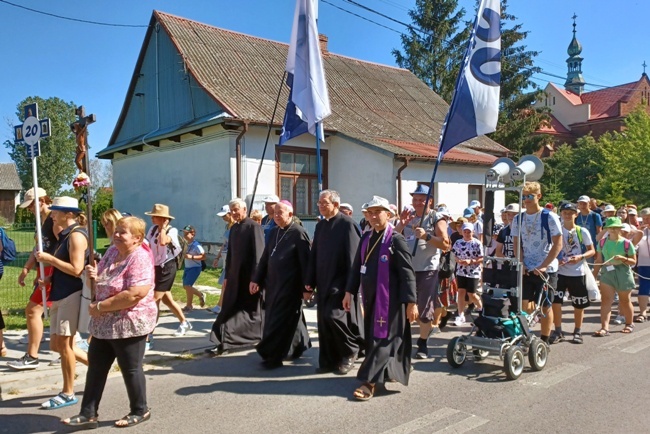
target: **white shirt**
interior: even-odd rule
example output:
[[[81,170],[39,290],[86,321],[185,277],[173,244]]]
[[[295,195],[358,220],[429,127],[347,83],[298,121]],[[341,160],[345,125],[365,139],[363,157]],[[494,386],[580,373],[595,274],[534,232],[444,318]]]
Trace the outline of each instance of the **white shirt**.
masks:
[[[159,244],[159,233],[158,226],[154,225],[149,231],[146,238],[151,248],[154,259],[154,266],[160,266],[174,259],[177,255],[181,253],[181,249],[178,237],[178,230],[172,226],[167,229],[167,234],[171,240],[169,244],[164,246]]]
[[[582,248],[581,248],[576,228],[575,228],[570,231],[563,227],[563,245],[561,255],[565,260],[573,256],[578,256],[582,254]],[[583,266],[583,260],[576,263],[564,263],[559,266],[558,273],[564,276],[576,277],[585,275],[585,270]],[[585,246],[589,246],[593,245],[588,228],[582,226],[581,230],[582,242]]]
[[[542,211],[533,214],[523,213],[524,217],[521,229],[520,240],[524,254],[523,259],[524,264],[528,270],[533,270],[538,267],[543,263],[551,249],[552,243],[548,243],[548,239],[546,231],[542,231],[542,227],[541,223],[542,217]],[[554,237],[562,234],[562,227],[558,215],[550,211],[548,220],[551,239]],[[519,223],[521,214],[516,216],[511,225],[511,233],[513,237],[519,235]],[[547,272],[552,273],[557,272],[558,268],[558,261],[556,257],[547,268]]]
[[[643,229],[643,234],[644,234],[639,243],[636,247],[637,249],[637,266],[650,266],[650,231],[647,229]]]

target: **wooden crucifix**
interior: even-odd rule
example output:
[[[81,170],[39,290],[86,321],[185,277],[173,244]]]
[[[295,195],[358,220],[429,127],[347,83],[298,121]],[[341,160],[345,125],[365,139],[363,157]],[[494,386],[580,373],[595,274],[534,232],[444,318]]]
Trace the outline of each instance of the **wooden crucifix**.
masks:
[[[79,172],[88,174],[88,167],[89,169],[88,159],[87,140],[88,134],[87,130],[88,126],[96,121],[96,116],[93,114],[86,116],[84,107],[80,106],[74,112],[79,119],[70,125],[72,131],[75,135],[76,147],[76,157],[75,162]]]
[[[75,115],[79,118],[69,126],[75,135],[75,140],[77,145],[75,163],[80,172],[75,182],[85,176],[88,182],[82,195],[81,200],[86,202],[87,227],[89,248],[89,263],[94,264],[94,240],[92,206],[92,198],[91,194],[89,156],[88,147],[88,126],[96,121],[96,116],[93,114],[86,116],[84,106],[79,106],[75,111]],[[94,281],[91,281],[92,291],[92,299],[94,299]]]

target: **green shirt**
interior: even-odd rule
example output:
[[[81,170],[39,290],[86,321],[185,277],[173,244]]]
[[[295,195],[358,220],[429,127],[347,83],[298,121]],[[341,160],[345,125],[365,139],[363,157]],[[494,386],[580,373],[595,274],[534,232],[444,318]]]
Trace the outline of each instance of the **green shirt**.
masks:
[[[631,242],[632,241],[627,241],[628,246],[627,253],[625,248],[626,240],[621,239],[616,241],[613,241],[607,238],[601,250],[601,242],[598,243],[597,247],[597,251],[602,253],[603,261],[606,262],[611,258],[618,255],[622,256],[633,257],[636,253],[635,249]],[[621,262],[616,260],[610,263],[614,265],[621,264]]]

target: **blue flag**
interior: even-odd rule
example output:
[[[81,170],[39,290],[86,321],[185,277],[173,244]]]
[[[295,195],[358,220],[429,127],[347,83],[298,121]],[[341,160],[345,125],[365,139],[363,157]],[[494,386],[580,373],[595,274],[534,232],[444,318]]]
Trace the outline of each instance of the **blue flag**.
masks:
[[[319,41],[317,25],[317,0],[297,0],[291,37],[286,66],[288,75],[287,84],[291,88],[284,119],[282,134],[280,138],[280,145],[290,139],[306,132],[317,135],[317,127],[319,131],[318,136],[323,139],[322,121],[331,114],[329,99]]]
[[[442,160],[447,152],[457,145],[472,138],[495,131],[497,126],[499,105],[500,81],[501,41],[500,26],[500,5],[499,0],[482,0],[479,9],[462,67],[458,76],[451,104],[442,129],[438,157],[438,161]]]

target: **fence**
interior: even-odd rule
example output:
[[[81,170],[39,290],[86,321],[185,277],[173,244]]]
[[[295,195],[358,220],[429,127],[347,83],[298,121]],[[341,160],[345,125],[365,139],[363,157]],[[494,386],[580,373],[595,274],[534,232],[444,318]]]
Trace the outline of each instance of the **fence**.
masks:
[[[25,279],[26,287],[21,287],[18,283],[18,278],[34,247],[35,243],[35,225],[32,223],[18,223],[4,229],[8,237],[14,240],[16,245],[17,255],[16,259],[10,263],[4,265],[4,273],[0,282],[0,309],[4,311],[12,309],[24,309],[33,290],[36,273],[33,269]],[[94,225],[94,238],[97,250],[103,251],[107,242],[106,238],[97,239],[97,223],[95,220]]]

